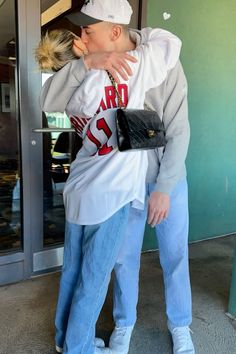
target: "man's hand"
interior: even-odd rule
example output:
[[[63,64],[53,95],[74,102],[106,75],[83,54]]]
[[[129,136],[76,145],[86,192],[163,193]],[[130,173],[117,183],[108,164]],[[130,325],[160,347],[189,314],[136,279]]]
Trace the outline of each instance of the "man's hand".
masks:
[[[92,53],[84,56],[84,62],[87,69],[97,69],[108,70],[118,84],[120,82],[118,74],[125,80],[127,81],[130,75],[132,75],[132,71],[127,61],[130,61],[134,63],[138,61],[136,58],[126,53],[122,52],[123,53],[117,52],[105,52],[101,53]]]
[[[148,224],[152,226],[150,227],[155,227],[156,224],[158,224],[164,219],[168,216],[168,214],[170,206],[170,199],[169,195],[159,192],[153,192],[150,197],[149,201],[148,212]]]

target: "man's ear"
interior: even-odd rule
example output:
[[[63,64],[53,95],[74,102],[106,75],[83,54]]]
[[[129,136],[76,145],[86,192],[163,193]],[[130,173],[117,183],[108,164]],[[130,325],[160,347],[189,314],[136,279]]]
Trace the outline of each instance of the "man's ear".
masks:
[[[116,25],[113,25],[111,33],[111,40],[114,41],[115,41],[120,38],[120,37],[122,33],[122,28],[121,26],[117,24],[118,25],[114,24]]]

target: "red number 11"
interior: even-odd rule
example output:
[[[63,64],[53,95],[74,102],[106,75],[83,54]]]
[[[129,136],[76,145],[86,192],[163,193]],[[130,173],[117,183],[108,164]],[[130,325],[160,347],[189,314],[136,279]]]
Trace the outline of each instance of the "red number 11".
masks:
[[[112,146],[108,146],[106,142],[101,148],[101,144],[97,138],[93,135],[90,129],[88,129],[87,133],[87,137],[97,146],[98,150],[98,155],[102,156],[110,153],[113,149],[113,147]],[[97,121],[97,129],[99,130],[103,130],[108,139],[111,137],[112,133],[104,118],[102,118]]]

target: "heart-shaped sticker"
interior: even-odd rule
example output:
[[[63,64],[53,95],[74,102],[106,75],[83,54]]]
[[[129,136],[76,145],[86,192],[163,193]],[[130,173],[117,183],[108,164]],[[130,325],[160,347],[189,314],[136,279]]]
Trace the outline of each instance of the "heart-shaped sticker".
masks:
[[[171,14],[166,12],[164,12],[163,15],[164,20],[167,20],[171,18]]]

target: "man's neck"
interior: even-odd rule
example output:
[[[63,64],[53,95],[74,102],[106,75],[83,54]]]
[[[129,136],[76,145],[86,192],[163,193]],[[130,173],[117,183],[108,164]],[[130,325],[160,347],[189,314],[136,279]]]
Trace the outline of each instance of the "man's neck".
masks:
[[[125,36],[123,36],[118,42],[117,40],[116,47],[115,51],[120,52],[124,52],[134,50],[136,47],[136,43],[132,41],[129,35]]]

